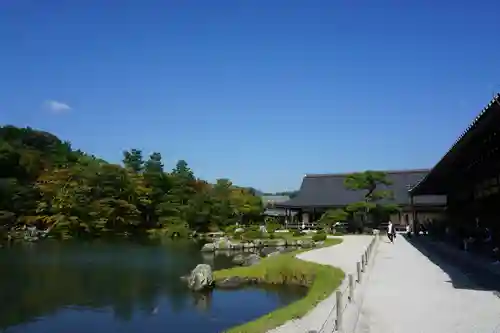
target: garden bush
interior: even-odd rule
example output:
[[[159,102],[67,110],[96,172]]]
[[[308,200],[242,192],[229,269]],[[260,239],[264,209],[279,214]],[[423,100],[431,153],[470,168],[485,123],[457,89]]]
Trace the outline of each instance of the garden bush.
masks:
[[[261,232],[257,230],[247,230],[249,231],[245,231],[241,236],[242,239],[251,240],[264,238]]]
[[[281,227],[281,225],[277,223],[273,222],[271,223],[270,223],[266,225],[266,229],[268,233],[273,233]]]
[[[297,231],[294,231],[293,235],[294,237],[298,237],[306,235],[306,233],[299,230],[295,230]]]
[[[327,236],[326,233],[322,232],[318,232],[312,236],[312,240],[315,241],[322,241],[326,240]]]
[[[234,231],[238,228],[237,227],[236,225],[230,225],[224,228],[225,233],[231,234],[235,232]]]

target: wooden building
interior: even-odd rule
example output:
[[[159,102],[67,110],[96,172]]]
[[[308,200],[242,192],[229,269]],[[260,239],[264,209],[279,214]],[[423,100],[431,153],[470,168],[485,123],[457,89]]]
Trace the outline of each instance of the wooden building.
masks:
[[[285,209],[278,207],[276,207],[276,205],[286,201],[290,200],[290,196],[276,195],[262,195],[261,198],[264,208],[264,216],[273,217],[284,217],[285,215]]]
[[[351,203],[364,201],[365,191],[355,191],[347,189],[344,184],[344,180],[348,174],[309,174],[304,177],[299,192],[294,198],[275,205],[286,210],[287,218],[291,222],[291,212],[297,212],[298,224],[313,225],[326,210],[334,208],[343,208]],[[393,190],[394,198],[386,202],[398,204],[402,211],[389,217],[394,224],[406,225],[413,223],[413,219],[437,219],[442,217],[446,202],[446,197],[437,195],[428,195],[416,196],[411,200],[408,190],[422,179],[426,177],[429,171],[427,168],[418,170],[384,171],[392,183],[389,187],[381,186],[377,189]]]
[[[490,227],[495,233],[500,234],[499,222],[500,216],[500,192],[499,188],[500,180],[500,94],[497,94],[460,136],[448,151],[423,179],[409,190],[412,196],[433,194],[447,196],[447,215],[451,225],[474,229],[479,223],[483,227]]]

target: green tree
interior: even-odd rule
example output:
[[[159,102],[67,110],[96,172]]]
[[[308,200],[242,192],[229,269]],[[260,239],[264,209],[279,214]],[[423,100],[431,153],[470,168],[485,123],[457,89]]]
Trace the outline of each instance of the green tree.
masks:
[[[346,210],[354,214],[363,216],[363,222],[367,222],[372,218],[376,216],[381,216],[380,212],[389,213],[399,208],[390,201],[393,199],[393,192],[387,189],[392,183],[387,177],[386,173],[378,171],[367,171],[356,173],[348,175],[344,181],[344,185],[347,189],[355,191],[362,191],[364,195],[364,201],[354,202],[346,206]],[[381,221],[372,221],[376,223]]]
[[[64,141],[49,133],[28,128],[19,128],[12,126],[2,126],[0,130],[0,240],[19,233],[27,225],[46,230],[49,236],[64,238],[79,237],[130,236],[153,230],[163,233],[185,235],[191,230],[203,230],[223,227],[239,222],[255,221],[261,218],[262,204],[255,190],[234,186],[229,179],[220,179],[214,185],[197,178],[184,160],[180,160],[171,172],[165,172],[161,154],[154,151],[145,162],[141,150],[133,149],[123,152],[123,166],[109,163],[93,155],[72,148],[70,142]]]
[[[131,170],[136,173],[140,173],[143,170],[144,166],[144,162],[143,158],[142,151],[137,149],[132,149],[129,151],[124,151],[123,154],[123,163],[125,167],[130,169]]]
[[[349,213],[342,209],[331,209],[323,213],[319,221],[318,221],[321,226],[326,229],[332,229],[335,223],[340,222],[346,222],[349,216]]]

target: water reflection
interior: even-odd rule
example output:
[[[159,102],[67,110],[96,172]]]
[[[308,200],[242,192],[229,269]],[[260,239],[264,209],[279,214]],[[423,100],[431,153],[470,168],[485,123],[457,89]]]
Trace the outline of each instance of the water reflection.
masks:
[[[140,329],[149,332],[194,332],[217,332],[229,327],[252,319],[303,296],[306,291],[287,288],[246,289],[235,291],[216,291],[211,294],[192,294],[178,277],[188,273],[199,263],[205,262],[218,269],[232,266],[230,255],[200,253],[199,246],[192,243],[175,242],[158,246],[141,244],[96,242],[92,243],[63,243],[48,242],[0,250],[0,264],[3,269],[0,275],[0,328],[12,333],[69,332],[136,332]]]

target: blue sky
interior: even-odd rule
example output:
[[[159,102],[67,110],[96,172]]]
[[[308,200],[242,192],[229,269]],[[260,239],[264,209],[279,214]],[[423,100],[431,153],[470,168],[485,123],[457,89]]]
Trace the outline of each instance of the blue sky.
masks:
[[[298,188],[304,173],[347,172],[368,169],[398,169],[432,167],[500,87],[500,23],[495,1],[389,1],[330,1],[263,0],[187,1],[119,0],[54,1],[5,0],[0,3],[0,122],[51,131],[81,149],[114,162],[120,161],[123,149],[134,148],[161,152],[169,169],[179,159],[186,159],[198,176],[210,180],[226,177],[238,184],[274,191]]]

